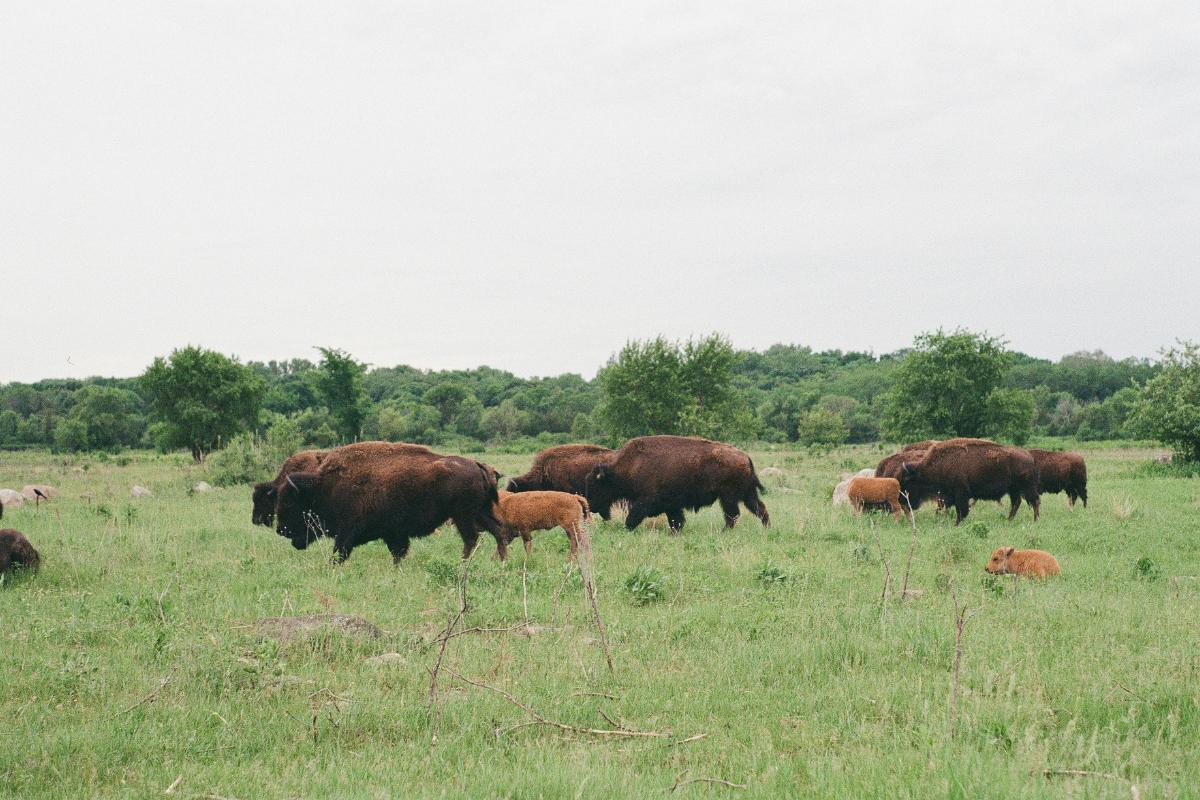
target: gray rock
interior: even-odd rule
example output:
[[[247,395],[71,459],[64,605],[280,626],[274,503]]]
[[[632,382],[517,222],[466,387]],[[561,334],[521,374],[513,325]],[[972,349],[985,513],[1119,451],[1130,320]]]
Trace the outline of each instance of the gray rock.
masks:
[[[260,635],[285,641],[309,637],[323,630],[337,630],[347,635],[377,638],[382,635],[381,629],[366,620],[356,616],[341,614],[319,614],[313,615],[269,618],[261,620],[254,625],[255,631]]]
[[[131,490],[131,498],[152,497],[153,493],[145,487],[138,485],[134,485]]]

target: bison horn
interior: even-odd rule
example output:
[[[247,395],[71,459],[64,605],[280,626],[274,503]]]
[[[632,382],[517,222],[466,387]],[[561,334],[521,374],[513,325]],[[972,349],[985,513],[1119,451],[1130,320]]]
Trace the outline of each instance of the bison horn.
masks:
[[[287,476],[287,482],[291,487],[297,491],[300,491],[300,487],[296,484],[291,475]]]

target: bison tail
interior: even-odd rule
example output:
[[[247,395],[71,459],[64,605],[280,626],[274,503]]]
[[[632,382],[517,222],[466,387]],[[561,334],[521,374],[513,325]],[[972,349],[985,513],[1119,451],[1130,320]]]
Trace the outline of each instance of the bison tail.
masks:
[[[767,489],[758,476],[752,460],[747,456],[751,470],[751,476],[754,482],[754,485],[756,489],[764,494],[767,494]]]
[[[589,520],[591,516],[590,506],[587,500],[583,496],[576,494],[575,497],[581,506],[582,514],[584,520]]]

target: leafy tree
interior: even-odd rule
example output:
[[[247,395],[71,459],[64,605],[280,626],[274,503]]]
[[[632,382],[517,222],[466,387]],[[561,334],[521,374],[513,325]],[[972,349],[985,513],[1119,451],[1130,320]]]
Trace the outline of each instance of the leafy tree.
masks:
[[[887,400],[886,425],[891,435],[898,440],[912,440],[938,436],[984,436],[994,422],[995,405],[989,407],[989,396],[999,386],[1012,357],[1004,348],[1004,340],[960,329],[947,334],[940,330],[916,337],[913,348],[895,371],[895,382]]]
[[[846,424],[840,415],[826,408],[820,407],[815,407],[800,417],[797,427],[797,441],[801,444],[808,446],[815,445],[836,445],[845,442],[849,432]]]
[[[206,454],[217,448],[222,440],[254,424],[265,387],[263,380],[247,367],[224,355],[192,346],[171,352],[169,359],[158,357],[140,378],[140,383],[150,401],[153,412],[164,423],[160,430],[160,444],[167,448],[187,447],[196,461],[202,461]]]
[[[986,404],[987,412],[986,434],[992,437],[1019,445],[1023,445],[1027,442],[1032,431],[1037,409],[1035,399],[1031,391],[1016,389],[996,388],[988,395]]]
[[[482,432],[490,441],[502,441],[514,439],[520,435],[528,422],[530,415],[517,407],[513,400],[507,398],[496,407],[488,409],[483,413],[481,423]]]
[[[321,347],[322,360],[315,373],[314,388],[335,421],[338,436],[345,442],[357,440],[361,435],[363,423],[368,411],[368,401],[362,378],[366,372],[366,365],[356,361],[348,354],[338,349]]]
[[[128,390],[92,384],[84,386],[75,393],[75,404],[65,418],[60,418],[55,428],[55,444],[58,449],[79,450],[113,449],[122,446],[131,446],[138,441],[145,421],[135,414],[139,398]]]
[[[722,336],[715,334],[699,340],[690,340],[680,346],[661,337],[644,342],[630,341],[598,374],[603,399],[596,412],[612,437],[622,438],[653,434],[703,435],[717,437],[742,435],[754,429],[754,420],[748,405],[733,388],[733,371],[737,357],[730,343]]]
[[[1161,371],[1144,385],[1134,408],[1131,422],[1138,430],[1171,447],[1181,459],[1191,462],[1200,462],[1200,345],[1189,341],[1181,341],[1178,347],[1164,350]]]

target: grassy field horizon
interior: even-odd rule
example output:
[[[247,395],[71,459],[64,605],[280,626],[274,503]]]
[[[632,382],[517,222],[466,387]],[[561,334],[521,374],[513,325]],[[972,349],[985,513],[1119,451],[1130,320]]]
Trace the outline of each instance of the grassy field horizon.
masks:
[[[271,530],[251,525],[249,486],[192,490],[209,472],[185,456],[138,453],[109,457],[0,452],[0,488],[47,482],[61,491],[52,503],[5,510],[0,526],[21,529],[44,556],[41,572],[6,576],[0,588],[0,725],[7,758],[0,762],[0,797],[180,797],[710,797],[1131,797],[1200,797],[1200,525],[1200,482],[1154,467],[1157,450],[1122,442],[1083,446],[1089,469],[1089,508],[1068,509],[1064,495],[1045,495],[1039,523],[1024,505],[1011,523],[997,504],[980,502],[961,526],[926,507],[911,526],[829,505],[839,474],[875,464],[889,450],[881,445],[850,446],[819,453],[785,447],[750,449],[757,468],[783,471],[764,478],[773,525],[765,530],[747,513],[733,531],[723,531],[718,507],[690,515],[681,535],[596,521],[591,530],[598,596],[616,671],[610,672],[562,531],[538,533],[528,562],[519,546],[502,565],[487,535],[471,563],[465,628],[485,628],[447,640],[434,706],[428,696],[441,632],[459,608],[460,540],[453,530],[415,542],[398,567],[380,541],[358,548],[344,565],[333,566],[328,541],[298,552]],[[1041,583],[986,576],[982,565],[999,545],[1048,549],[1062,564],[1062,578]],[[332,629],[285,642],[259,631],[264,617],[333,613],[359,616],[382,629],[378,638]],[[657,737],[603,736],[540,725],[509,699],[451,674],[507,692],[546,718],[576,729],[628,728],[665,734]],[[957,702],[952,700],[955,597],[966,609]],[[525,470],[532,454],[476,453],[508,476]],[[154,496],[131,498],[136,483]]]

